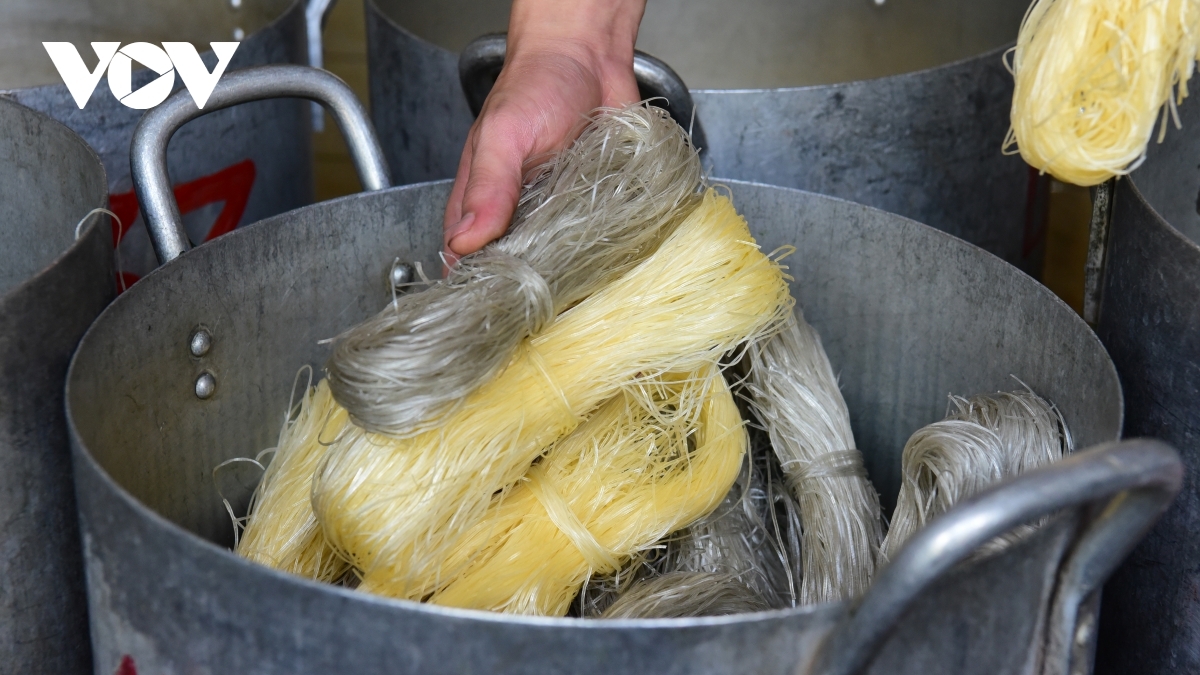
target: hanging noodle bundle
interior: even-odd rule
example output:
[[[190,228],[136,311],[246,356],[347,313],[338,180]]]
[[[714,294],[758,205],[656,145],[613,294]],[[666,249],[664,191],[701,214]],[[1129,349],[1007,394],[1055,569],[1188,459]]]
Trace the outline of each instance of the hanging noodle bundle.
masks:
[[[454,550],[427,570],[425,584],[393,584],[389,578],[367,576],[360,589],[394,597],[424,598],[435,604],[526,614],[561,616],[591,574],[613,574],[635,555],[675,530],[713,510],[732,485],[746,449],[746,435],[737,406],[714,363],[682,378],[668,375],[662,382],[639,382],[639,391],[615,396],[572,433],[552,446],[515,487],[493,498],[489,512],[460,538]]]
[[[803,533],[802,558],[803,577],[800,588],[800,603],[807,604],[856,598],[867,589],[873,577],[883,531],[878,496],[866,476],[861,452],[856,448],[845,403],[818,335],[798,310],[781,332],[749,349],[750,366],[748,386],[752,394],[751,406],[767,430],[792,492],[798,502]]]
[[[1006,149],[1015,144],[1028,164],[1067,182],[1089,187],[1139,166],[1161,110],[1164,124],[1158,139],[1162,141],[1168,111],[1180,125],[1175,108],[1188,94],[1187,82],[1193,71],[1200,41],[1200,0],[1034,0],[1021,27],[1012,62],[1015,87]]]
[[[471,394],[437,427],[413,436],[395,437],[371,433],[352,423],[321,431],[321,456],[312,479],[311,505],[320,529],[305,546],[292,545],[292,551],[329,545],[361,575],[364,588],[386,583],[390,593],[403,596],[426,585],[424,574],[452,551],[460,537],[484,517],[495,493],[519,481],[546,447],[575,429],[591,411],[637,378],[698,370],[739,345],[776,330],[792,303],[781,267],[761,253],[729,200],[710,191],[651,256],[615,281],[559,316],[546,330],[521,345],[504,370]],[[291,535],[255,536],[254,528],[276,529],[276,524],[257,517],[257,512],[273,512],[275,503],[296,504],[300,500],[273,487],[296,484],[276,478],[259,493],[242,541],[263,543],[253,554],[256,559],[287,569],[295,565],[273,543],[292,541]],[[310,410],[316,418],[337,419],[335,402]],[[304,455],[281,447],[275,462]],[[276,475],[306,472],[282,466]]]
[[[950,396],[952,410],[944,420],[926,426],[911,436],[902,453],[903,482],[889,531],[882,548],[883,559],[889,560],[899,553],[905,542],[931,520],[962,500],[1001,480],[1058,460],[1073,450],[1073,442],[1064,420],[1055,406],[1030,391],[976,396],[969,398]]]
[[[524,338],[542,331],[556,315],[616,279],[655,251],[698,200],[702,166],[688,136],[659,108],[637,105],[618,110],[601,109],[577,141],[537,171],[530,188],[524,191],[509,234],[477,253],[461,259],[445,280],[423,291],[400,297],[377,315],[339,336],[326,368],[332,393],[358,427],[399,437],[439,427],[464,397],[501,373]]]

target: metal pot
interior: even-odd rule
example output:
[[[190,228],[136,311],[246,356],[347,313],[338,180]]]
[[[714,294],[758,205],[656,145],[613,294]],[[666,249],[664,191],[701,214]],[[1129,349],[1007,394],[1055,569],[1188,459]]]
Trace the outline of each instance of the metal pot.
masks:
[[[133,130],[144,111],[124,107],[102,81],[83,110],[76,105],[41,43],[45,41],[71,41],[91,68],[95,58],[87,44],[92,41],[190,41],[196,46],[210,69],[216,57],[205,49],[208,41],[241,41],[228,69],[273,63],[311,63],[310,46],[314,46],[320,66],[320,24],[331,0],[216,0],[200,3],[184,0],[54,0],[6,0],[0,8],[0,93],[59,120],[80,134],[100,154],[108,175],[111,207],[122,223],[115,231],[122,288],[154,268],[155,259],[140,219],[130,173],[129,151]],[[313,193],[308,108],[296,101],[276,100],[262,102],[206,117],[177,136],[167,159],[176,195],[182,204],[190,239],[201,242],[240,226],[311,202]],[[132,77],[135,90],[158,76],[151,71],[139,68]]]
[[[1172,131],[1165,144],[1151,143],[1146,161],[1130,178],[1116,181],[1110,215],[1102,211],[1098,224],[1108,228],[1097,331],[1111,355],[1120,375],[1128,408],[1124,434],[1157,437],[1179,447],[1189,472],[1184,494],[1105,588],[1105,616],[1097,665],[1099,672],[1163,674],[1200,671],[1200,547],[1194,533],[1200,525],[1200,345],[1200,215],[1197,211],[1197,193],[1200,188],[1200,106],[1191,103],[1179,107],[1184,131]]]
[[[233,531],[221,497],[241,512],[259,476],[213,472],[227,458],[250,456],[275,442],[297,367],[322,364],[327,349],[318,342],[371,315],[390,300],[396,260],[437,269],[447,182],[381,190],[293,210],[189,251],[165,187],[162,151],[174,128],[200,114],[188,98],[177,96],[145,117],[134,150],[135,174],[164,265],[111,305],[85,338],[73,362],[67,387],[98,674],[130,662],[145,672],[365,673],[562,672],[791,672],[857,673],[908,673],[1065,672],[1069,664],[1087,670],[1097,586],[1167,503],[1180,479],[1174,452],[1149,442],[1104,446],[1008,483],[955,509],[915,538],[859,604],[838,603],[742,616],[683,620],[598,621],[522,618],[393,601],[310,582],[249,563],[228,551]],[[1116,373],[1096,338],[1074,313],[1033,280],[974,247],[914,222],[864,206],[794,190],[731,181],[732,194],[765,248],[796,243],[793,290],[836,363],[872,478],[886,496],[898,492],[899,453],[910,431],[942,416],[945,394],[1011,388],[1014,373],[1058,404],[1082,445],[1117,438],[1123,408]],[[386,173],[365,119],[357,119],[344,90],[302,69],[274,67],[227,75],[213,95],[215,108],[272,94],[332,100],[368,187],[386,186]],[[994,557],[959,565],[980,544],[1019,523],[1060,512],[1035,536]],[[1120,492],[1124,497],[1106,510],[1079,507],[1104,503]]]
[[[5,671],[28,673],[81,673],[89,670],[90,652],[87,637],[87,610],[62,392],[69,359],[86,328],[115,295],[111,237],[107,219],[92,212],[106,205],[106,179],[99,158],[78,136],[62,125],[27,108],[0,98],[0,224],[0,374],[0,538],[0,647]]]
[[[912,218],[974,243],[1031,273],[1040,273],[1042,228],[1046,205],[1046,184],[1017,157],[1003,157],[1000,150],[1008,128],[1013,81],[1001,62],[1004,45],[1014,40],[1028,0],[907,2],[751,0],[734,4],[724,0],[651,0],[639,32],[639,47],[670,63],[691,87],[697,117],[706,134],[706,154],[714,175],[809,190],[856,201]],[[399,184],[453,177],[473,114],[457,76],[475,66],[457,56],[474,37],[506,29],[510,3],[505,0],[455,0],[433,3],[416,0],[366,0],[372,112]]]

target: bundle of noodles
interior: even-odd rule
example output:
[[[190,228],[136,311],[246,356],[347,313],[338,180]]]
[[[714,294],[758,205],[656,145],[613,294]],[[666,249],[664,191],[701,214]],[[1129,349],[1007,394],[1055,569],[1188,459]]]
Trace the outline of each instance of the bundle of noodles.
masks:
[[[708,572],[673,572],[640,581],[618,598],[600,617],[606,619],[635,618],[678,618],[725,615],[767,610],[771,608],[758,593],[741,582],[736,575]]]
[[[945,419],[918,430],[907,442],[902,455],[903,481],[889,532],[881,550],[885,561],[897,555],[906,541],[932,519],[960,501],[996,482],[1034,468],[1055,462],[1074,449],[1071,434],[1057,408],[1032,392],[1004,392],[967,398],[950,396],[951,408]],[[1030,531],[1033,527],[1025,527],[994,543],[993,549]]]
[[[611,574],[666,535],[713,510],[734,481],[746,447],[746,435],[737,407],[715,364],[693,373],[640,382],[640,390],[613,397],[571,434],[554,444],[514,487],[494,498],[487,514],[464,533],[447,556],[420,571],[410,570],[409,577],[423,575],[422,583],[398,583],[379,575],[367,575],[359,589],[395,597],[422,597],[435,604],[515,613],[562,616],[591,574]]]
[[[556,315],[616,279],[650,255],[698,201],[702,167],[687,135],[659,108],[637,104],[620,110],[601,109],[576,142],[541,168],[522,197],[509,234],[479,252],[461,259],[445,280],[420,293],[401,296],[376,316],[339,336],[326,368],[333,397],[348,410],[355,424],[370,431],[404,437],[441,426],[468,394],[501,373],[524,338],[542,331]]]
[[[593,613],[603,618],[672,618],[706,616],[763,610],[795,605],[795,586],[783,536],[779,531],[769,479],[763,473],[770,466],[749,456],[736,482],[717,509],[668,539],[665,554],[639,578],[613,591],[609,603]],[[790,523],[787,513],[796,514],[795,509],[786,509],[784,524]],[[791,502],[785,488],[780,496]]]
[[[715,511],[665,540],[661,550],[614,575],[591,579],[579,598],[579,616],[609,618],[653,618],[701,616],[793,606],[797,604],[796,587],[800,577],[800,527],[798,506],[786,487],[777,481],[780,467],[763,434],[751,429],[751,450],[733,487]],[[699,589],[694,593],[685,591],[693,585]],[[620,600],[619,608],[611,609]]]
[[[332,582],[343,576],[349,569],[348,564],[327,546],[312,512],[310,500],[312,477],[324,449],[348,423],[346,411],[333,403],[327,382],[323,381],[305,393],[297,414],[285,424],[273,458],[254,493],[249,510],[251,517],[237,544],[237,552],[252,561],[314,580]]]
[[[855,598],[866,590],[874,575],[882,531],[878,496],[867,478],[861,452],[856,448],[846,406],[819,337],[798,310],[777,335],[748,349],[750,364],[748,385],[753,411],[766,429],[800,510],[803,540],[800,603],[809,604]]]
[[[280,547],[289,541],[293,551],[330,546],[362,576],[364,588],[386,586],[394,596],[422,598],[428,585],[425,570],[436,569],[470,528],[484,517],[495,493],[519,481],[546,447],[575,429],[591,411],[636,379],[701,369],[737,346],[776,330],[792,303],[781,268],[758,250],[745,224],[727,199],[710,191],[653,254],[617,280],[565,312],[540,334],[523,342],[504,370],[464,399],[442,425],[413,436],[397,437],[371,433],[349,421],[337,425],[337,403],[307,398],[308,414],[330,419],[320,435],[329,445],[310,438],[305,448],[281,448],[275,461],[292,458],[276,475],[306,474],[310,456],[316,464],[310,501],[320,529],[302,545],[258,513],[277,513],[273,503],[296,504],[300,500],[275,486],[304,484],[275,477],[258,495],[239,553],[285,569],[296,568]]]
[[[1005,142],[1006,152],[1015,143],[1024,159],[1032,166],[1069,182],[1088,187],[1133,170],[1142,160],[1161,109],[1163,118],[1159,141],[1164,137],[1168,110],[1179,127],[1176,105],[1188,95],[1187,82],[1193,71],[1200,39],[1200,0],[1034,0],[1021,26],[1012,65],[1015,82],[1010,131]]]
[[[748,457],[737,482],[714,512],[697,521],[668,541],[666,553],[658,568],[663,572],[694,572],[728,576],[756,594],[765,606],[782,607],[794,603],[788,592],[787,579],[780,579],[786,569],[785,549],[782,541],[774,540],[768,510],[774,508],[761,467],[754,457]]]

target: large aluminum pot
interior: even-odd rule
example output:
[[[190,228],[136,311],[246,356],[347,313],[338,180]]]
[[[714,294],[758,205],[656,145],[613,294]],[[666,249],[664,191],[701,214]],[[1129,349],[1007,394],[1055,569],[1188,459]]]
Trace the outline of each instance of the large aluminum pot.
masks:
[[[59,120],[80,134],[100,155],[108,175],[111,208],[122,222],[115,234],[123,288],[154,268],[156,263],[132,189],[129,154],[132,131],[144,112],[120,104],[102,79],[83,110],[76,105],[41,42],[70,41],[91,69],[97,60],[88,43],[95,41],[139,42],[186,41],[196,46],[210,69],[216,62],[208,42],[240,40],[229,69],[269,63],[308,63],[311,59],[306,32],[319,38],[320,19],[330,0],[104,0],[5,0],[0,5],[0,93]],[[192,241],[202,242],[232,229],[313,201],[309,108],[297,101],[277,100],[261,102],[207,117],[178,135],[169,152],[170,172]],[[135,70],[132,84],[135,89],[157,77],[153,70]],[[306,22],[306,5],[314,6]]]
[[[666,61],[690,87],[713,175],[825,193],[897,213],[963,238],[1030,272],[1039,272],[1046,186],[1018,157],[1003,157],[1000,149],[1009,125],[1012,78],[1001,63],[1003,45],[1014,41],[1028,0],[939,0],[934,2],[814,0],[649,0],[639,34],[638,47]],[[481,34],[506,30],[509,0],[366,0],[372,114],[399,184],[453,177],[473,114],[459,82],[458,53]]]
[[[868,666],[878,673],[1009,673],[1088,667],[1097,587],[1169,500],[1180,479],[1174,452],[1152,443],[1102,447],[1009,483],[954,510],[912,541],[860,604],[839,603],[741,616],[684,620],[598,621],[522,618],[393,601],[306,581],[249,563],[229,552],[233,531],[221,497],[243,512],[258,475],[214,474],[214,467],[230,458],[251,456],[275,442],[298,367],[323,363],[328,348],[318,342],[373,314],[390,299],[395,261],[437,268],[447,182],[392,188],[323,203],[274,217],[189,251],[166,192],[160,149],[176,126],[198,114],[188,99],[177,96],[146,117],[135,151],[142,201],[166,264],[112,304],[86,336],[68,374],[67,399],[74,444],[97,671],[106,675],[123,662],[153,673],[435,673],[792,672],[856,673]],[[1119,433],[1123,406],[1115,371],[1095,336],[1071,310],[1033,280],[983,251],[913,221],[857,204],[788,189],[730,181],[731,192],[765,249],[795,243],[793,291],[820,332],[840,376],[872,478],[886,496],[897,494],[900,450],[911,431],[942,416],[946,393],[1013,388],[1012,373],[1058,404],[1082,445],[1112,441]],[[331,98],[303,72],[275,68],[237,73],[217,87],[221,105],[269,94]],[[1001,554],[959,565],[977,546],[1018,523],[1061,511],[1036,534]],[[346,123],[363,174],[382,173],[364,124]],[[1121,492],[1108,510],[1078,507],[1104,503]]]
[[[93,210],[106,206],[106,179],[99,158],[79,137],[64,126],[28,108],[0,99],[0,252],[0,471],[0,649],[5,673],[82,673],[90,669],[87,610],[62,392],[69,359],[85,329],[116,294],[109,220]]]
[[[1184,130],[1171,132],[1163,145],[1151,144],[1146,162],[1127,180],[1117,181],[1108,227],[1098,331],[1120,374],[1127,406],[1125,435],[1153,436],[1177,445],[1189,470],[1184,494],[1115,576],[1105,591],[1105,616],[1097,668],[1103,672],[1162,674],[1200,671],[1200,542],[1195,535],[1200,525],[1200,255],[1200,217],[1197,199],[1200,183],[1200,104],[1189,102],[1179,108]]]

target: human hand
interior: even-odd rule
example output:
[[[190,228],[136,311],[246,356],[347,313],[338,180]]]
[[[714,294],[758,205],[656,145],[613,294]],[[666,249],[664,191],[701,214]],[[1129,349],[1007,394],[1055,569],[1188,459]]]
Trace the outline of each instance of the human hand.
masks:
[[[622,106],[640,99],[633,71],[633,51],[646,0],[515,0],[511,14],[505,64],[468,136],[444,217],[444,245],[448,264],[482,247],[505,233],[518,202],[527,163],[568,146],[580,129],[582,118],[598,106]]]

